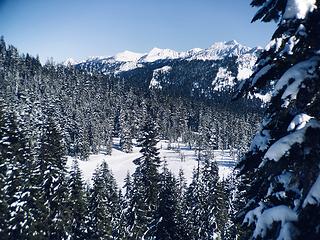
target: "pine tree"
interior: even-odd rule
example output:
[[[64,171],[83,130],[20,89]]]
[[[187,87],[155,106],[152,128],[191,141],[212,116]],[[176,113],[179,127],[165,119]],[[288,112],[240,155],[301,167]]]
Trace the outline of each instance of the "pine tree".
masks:
[[[319,119],[320,93],[319,71],[320,61],[319,51],[320,45],[320,1],[301,1],[253,0],[251,4],[260,8],[252,21],[260,20],[267,22],[274,20],[278,22],[278,27],[268,45],[257,61],[255,71],[250,79],[243,83],[239,93],[258,92],[263,94],[270,91],[271,99],[268,104],[266,114],[260,130],[255,137],[249,151],[239,165],[243,178],[247,178],[249,182],[246,197],[248,203],[244,208],[244,222],[251,226],[252,230],[251,234],[254,239],[320,239],[320,222],[318,217],[320,213],[319,183],[320,127]]]
[[[124,196],[125,202],[128,202],[130,200],[133,186],[132,185],[132,181],[129,170],[127,173],[127,175],[125,179],[125,185],[122,187],[125,189],[125,193]]]
[[[229,211],[229,199],[228,188],[227,184],[225,180],[222,180],[217,183],[215,195],[217,206],[216,204],[215,210],[217,211],[213,211],[214,214],[216,218],[217,228],[218,230],[221,234],[220,235],[222,239],[226,239],[228,235],[228,228],[231,220],[230,217],[231,217]]]
[[[9,211],[6,196],[5,185],[6,187],[7,165],[8,157],[6,156],[8,152],[8,148],[10,144],[7,140],[8,140],[6,124],[6,117],[5,112],[7,112],[7,107],[1,99],[0,106],[0,235],[3,236],[3,239],[7,239],[8,230],[8,226],[7,224]]]
[[[217,135],[214,123],[214,119],[211,119],[212,117],[209,110],[208,109],[206,114],[200,113],[199,119],[200,118],[199,128],[199,132],[200,136],[199,137],[200,147],[204,150],[204,154],[206,158],[214,159],[214,150],[218,149],[218,144]]]
[[[1,96],[2,98],[5,91],[4,85],[5,77],[5,66],[6,44],[2,35],[0,38],[0,83],[1,81],[0,87],[1,91],[0,92],[2,93]]]
[[[235,171],[230,174],[230,176],[226,179],[225,183],[226,187],[227,203],[228,216],[224,231],[224,239],[229,240],[236,239],[247,239],[250,237],[244,238],[243,234],[241,230],[240,225],[236,220],[236,216],[238,208],[238,203],[244,199],[239,199],[238,184],[236,177],[236,171]]]
[[[222,216],[224,217],[225,213],[221,213],[224,207],[224,202],[222,202],[220,198],[219,185],[218,165],[216,161],[212,161],[206,158],[201,169],[201,180],[203,191],[201,195],[202,199],[203,212],[202,215],[202,223],[203,221],[202,227],[205,240],[206,239],[215,239],[217,236],[217,234],[222,235],[224,226],[224,221],[222,220]]]
[[[122,109],[120,115],[121,132],[120,135],[120,146],[123,151],[127,153],[133,152],[132,151],[132,135],[130,123],[131,119],[129,117],[129,110],[127,109]]]
[[[132,139],[130,129],[126,126],[124,126],[121,131],[120,145],[122,150],[127,153],[131,153],[132,151]]]
[[[10,123],[8,123],[9,135],[7,141],[10,142],[10,146],[8,152],[11,156],[7,164],[7,179],[6,196],[10,214],[10,218],[8,220],[9,235],[9,239],[14,239],[26,237],[25,229],[23,227],[27,220],[28,216],[26,207],[26,195],[31,194],[28,190],[28,175],[25,179],[23,171],[27,171],[25,168],[27,161],[30,161],[29,156],[30,158],[29,152],[27,148],[25,140],[18,128],[12,115],[8,117],[10,118]]]
[[[186,197],[187,185],[183,170],[181,169],[180,168],[179,173],[177,180],[177,184],[176,191],[177,198],[176,217],[176,232],[177,232],[176,236],[177,240],[181,240],[188,239],[188,230],[186,222],[187,222],[187,208]]]
[[[90,152],[90,148],[88,132],[85,125],[80,130],[80,135],[78,141],[78,146],[77,146],[79,150],[80,158],[81,160],[86,161],[89,159]]]
[[[130,202],[132,198],[133,190],[133,183],[129,171],[125,179],[125,183],[123,187],[124,191],[124,196],[122,200],[121,209],[121,223],[123,226],[123,238],[128,238],[130,235],[130,229],[129,225],[133,222],[133,219],[129,219],[133,217],[132,213],[131,215],[130,212]]]
[[[195,169],[194,168],[193,173],[192,181],[188,188],[186,195],[187,213],[187,217],[186,222],[188,231],[188,235],[189,239],[201,239],[201,230],[202,232],[201,226],[202,222],[201,220],[203,207],[201,205],[201,197],[202,191],[201,187],[203,187],[199,173],[200,171],[199,169]]]
[[[150,211],[148,207],[145,203],[145,194],[144,189],[142,185],[142,174],[139,167],[137,167],[133,175],[133,185],[130,192],[130,196],[126,213],[127,229],[129,239],[140,239],[147,230],[148,225],[150,224],[151,220],[150,218],[153,218],[153,213],[150,214]],[[151,217],[147,217],[151,215]]]
[[[138,141],[139,145],[141,148],[142,157],[138,158],[134,162],[137,166],[133,176],[133,191],[131,195],[131,199],[129,205],[129,226],[132,239],[138,239],[142,237],[147,238],[155,215],[158,200],[159,186],[159,177],[158,168],[160,164],[160,158],[158,157],[159,153],[156,145],[158,141],[156,127],[152,120],[148,118],[142,131],[142,137]]]
[[[70,172],[70,176],[68,180],[68,186],[70,190],[69,196],[69,206],[70,216],[68,220],[70,223],[70,240],[77,240],[86,239],[87,235],[87,205],[84,187],[80,168],[77,160],[75,158]]]
[[[103,138],[102,136],[103,141],[102,141],[105,148],[105,152],[107,155],[111,155],[112,151],[112,146],[113,142],[112,135],[112,124],[113,116],[109,116],[108,118],[107,116],[107,120],[103,129]]]
[[[4,121],[2,122],[1,133],[2,137],[1,146],[1,157],[4,161],[5,166],[4,171],[6,169],[4,186],[5,194],[3,201],[4,206],[7,206],[2,213],[8,214],[6,219],[3,219],[3,224],[7,224],[7,233],[2,234],[5,240],[7,234],[9,239],[26,239],[36,235],[33,229],[37,220],[32,209],[36,202],[36,197],[34,194],[33,178],[34,176],[35,162],[30,150],[29,142],[25,136],[27,136],[17,117],[18,113],[4,106],[6,113],[2,116]]]
[[[220,236],[223,240],[224,225],[226,222],[225,218],[227,214],[224,210],[227,208],[225,199],[222,199],[222,194],[221,187],[219,182],[218,167],[216,162],[205,159],[204,163],[200,167],[200,163],[197,169],[194,169],[192,181],[187,191],[187,197],[186,201],[187,205],[187,221],[189,232],[189,239],[218,239]]]
[[[67,196],[66,173],[66,164],[65,149],[62,140],[61,131],[58,125],[57,126],[49,111],[48,117],[43,127],[42,134],[40,142],[38,162],[40,170],[39,180],[39,186],[43,194],[41,201],[43,206],[40,210],[42,213],[42,217],[44,220],[41,227],[45,233],[47,239],[67,239],[69,231],[68,218],[68,201]]]
[[[177,216],[177,198],[176,181],[174,177],[167,167],[165,162],[160,178],[159,201],[156,212],[155,217],[152,228],[152,235],[158,240],[174,240],[178,239],[177,224],[176,218]]]
[[[118,227],[119,222],[120,218],[120,201],[116,184],[115,180],[113,176],[108,167],[107,163],[104,161],[97,169],[93,177],[93,186],[90,190],[89,202],[88,206],[89,212],[89,224],[88,239],[97,240],[112,239],[117,238],[119,234]]]

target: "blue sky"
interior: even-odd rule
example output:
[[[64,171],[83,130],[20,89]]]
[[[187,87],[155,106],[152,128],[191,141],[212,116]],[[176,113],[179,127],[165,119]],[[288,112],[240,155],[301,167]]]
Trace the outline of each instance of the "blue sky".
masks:
[[[152,47],[169,48],[179,51],[184,51],[195,47],[206,48],[218,41],[227,41],[233,39],[247,46],[263,46],[267,44],[275,28],[275,24],[257,23],[250,23],[256,9],[250,8],[250,0],[0,0],[0,35],[4,35],[6,42],[14,45],[22,52],[34,55],[39,54],[42,61],[51,57],[58,62],[62,61],[70,57],[80,60],[89,56],[106,55],[113,55],[118,52],[129,50],[137,52],[148,52]]]

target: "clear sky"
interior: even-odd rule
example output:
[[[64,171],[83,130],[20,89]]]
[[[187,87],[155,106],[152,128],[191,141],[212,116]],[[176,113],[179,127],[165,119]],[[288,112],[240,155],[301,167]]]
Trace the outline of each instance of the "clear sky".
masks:
[[[79,60],[84,59],[89,56],[107,56],[126,50],[138,52],[148,52],[152,47],[169,48],[179,51],[184,51],[195,47],[206,48],[218,41],[226,41],[234,39],[246,46],[265,46],[275,29],[275,24],[257,23],[250,23],[256,9],[250,8],[250,0],[0,0],[0,34],[5,37],[6,42],[14,45],[22,52],[34,55],[39,54],[42,61],[52,57],[55,61],[60,62],[70,57]]]

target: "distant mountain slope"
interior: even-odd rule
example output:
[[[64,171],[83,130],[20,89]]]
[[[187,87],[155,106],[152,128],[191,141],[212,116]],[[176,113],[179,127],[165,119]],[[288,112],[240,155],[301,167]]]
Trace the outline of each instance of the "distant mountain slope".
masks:
[[[72,64],[79,68],[92,73],[97,72],[107,75],[115,75],[131,86],[156,89],[174,94],[204,97],[209,97],[215,92],[228,91],[234,87],[238,80],[242,80],[247,78],[251,75],[253,66],[261,49],[246,47],[233,40],[233,41],[215,43],[207,49],[194,48],[186,52],[177,52],[173,50],[154,48],[148,53],[143,54],[127,51],[108,57],[94,57],[81,62]],[[71,64],[70,59],[67,64]]]

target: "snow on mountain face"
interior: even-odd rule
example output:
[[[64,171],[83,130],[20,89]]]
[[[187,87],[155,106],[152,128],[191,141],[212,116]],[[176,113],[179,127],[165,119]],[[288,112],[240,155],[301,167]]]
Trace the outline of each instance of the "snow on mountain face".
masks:
[[[184,53],[179,53],[173,50],[167,49],[153,48],[148,54],[142,57],[139,61],[142,62],[154,62],[158,60],[169,59],[175,59],[180,58],[183,54]]]
[[[125,62],[135,62],[139,60],[143,55],[144,57],[144,54],[138,53],[133,52],[129,51],[126,50],[126,51],[119,53],[114,56],[114,58],[116,61]]]
[[[187,57],[188,56],[192,56],[204,50],[200,48],[194,48],[186,52]]]
[[[253,71],[252,70],[254,66],[257,59],[257,57],[255,53],[262,50],[262,48],[254,48],[247,52],[247,53],[239,55],[237,61],[238,66],[238,70],[237,79],[239,80],[243,80],[248,78],[252,75]]]
[[[110,57],[98,57],[89,59],[76,65],[79,68],[91,72],[99,72],[108,75],[116,75],[125,81],[129,81],[130,86],[144,87],[169,92],[181,93],[194,96],[203,96],[210,97],[212,90],[217,91],[232,90],[237,81],[246,79],[251,75],[253,66],[256,61],[261,49],[257,48],[251,48],[244,46],[233,40],[233,41],[215,43],[207,49],[195,48],[185,52],[178,52],[173,50],[167,49],[154,48],[149,52],[145,54],[125,51]]]
[[[223,89],[224,88],[228,86],[231,87],[235,85],[234,81],[232,80],[236,79],[233,77],[231,72],[226,69],[220,66],[217,74],[213,82],[212,81],[212,85],[214,89],[214,90],[218,91]]]
[[[248,52],[252,49],[251,48],[243,46],[234,40],[226,42],[218,42],[213,44],[212,46],[207,49],[205,49],[194,54],[187,59],[191,60],[218,60],[222,59],[226,57],[239,56]]]
[[[153,48],[149,53],[145,54],[126,51],[119,53],[112,57],[98,57],[92,58],[82,62],[83,63],[94,60],[97,61],[103,61],[104,63],[111,62],[131,62],[148,63],[155,62],[159,60],[177,59],[194,60],[220,60],[226,57],[239,56],[250,53],[252,49],[248,47],[244,46],[240,44],[234,40],[226,42],[219,42],[215,43],[207,49],[195,48],[185,52],[177,52],[171,49],[167,49]]]
[[[156,68],[153,72],[153,76],[150,82],[149,87],[151,89],[162,89],[162,88],[161,84],[162,78],[160,82],[159,79],[160,78],[164,76],[172,70],[172,67],[168,66],[164,66],[164,67],[157,69]]]

